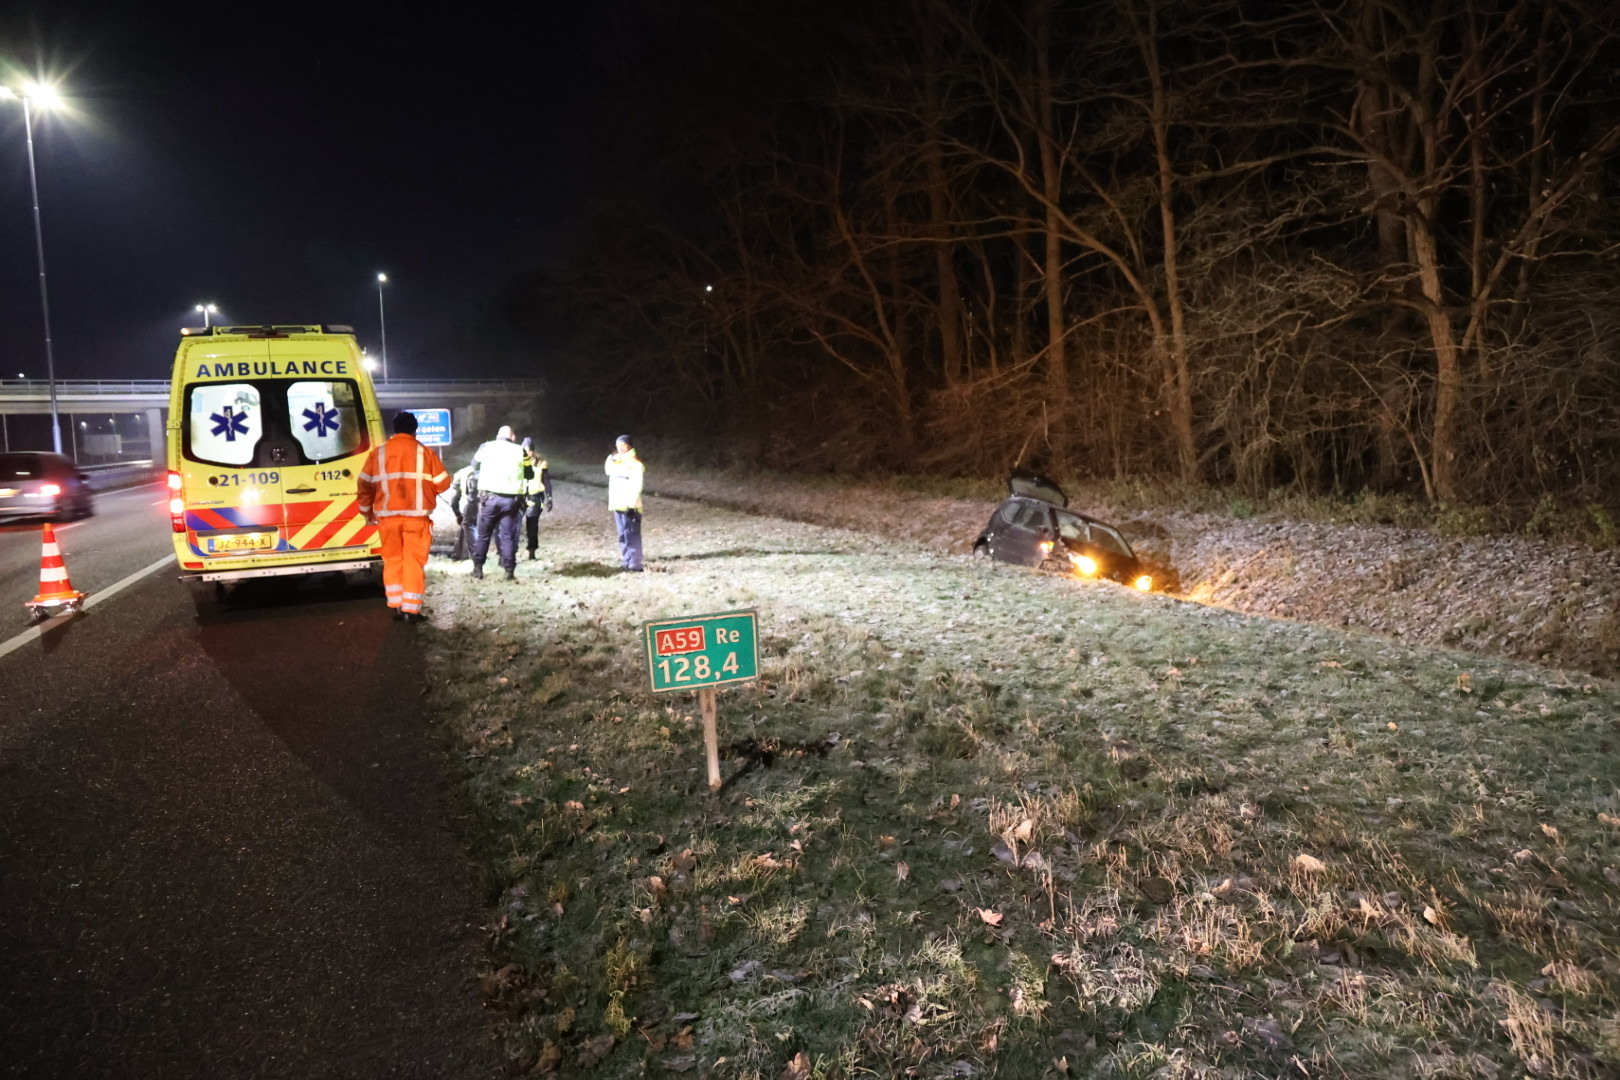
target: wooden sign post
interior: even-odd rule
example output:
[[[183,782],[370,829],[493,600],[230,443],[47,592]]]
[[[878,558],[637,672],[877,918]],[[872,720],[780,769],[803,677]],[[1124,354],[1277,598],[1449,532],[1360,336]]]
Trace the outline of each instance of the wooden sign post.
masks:
[[[717,790],[721,785],[721,779],[718,750],[717,717],[717,691],[710,686],[697,691],[697,695],[703,722],[708,781],[711,791]]]
[[[695,690],[702,715],[709,788],[713,792],[721,786],[718,745],[716,687],[758,678],[757,614],[752,609],[648,622],[643,626],[651,690],[655,693]]]

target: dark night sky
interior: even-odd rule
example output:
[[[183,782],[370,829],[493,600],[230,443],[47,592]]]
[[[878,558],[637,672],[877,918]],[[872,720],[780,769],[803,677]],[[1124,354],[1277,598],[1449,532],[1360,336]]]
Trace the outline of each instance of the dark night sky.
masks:
[[[594,133],[610,121],[601,89],[633,56],[638,28],[619,4],[551,2],[432,5],[432,13],[346,2],[151,3],[27,0],[0,13],[0,57],[10,84],[36,72],[57,76],[73,111],[40,118],[35,132],[57,375],[61,378],[166,377],[180,326],[197,324],[196,302],[217,302],[224,322],[330,322],[354,324],[363,346],[378,351],[377,271],[385,271],[390,373],[395,377],[494,374],[465,340],[512,277],[556,257],[590,187]],[[0,373],[43,377],[45,362],[21,107],[0,102]]]

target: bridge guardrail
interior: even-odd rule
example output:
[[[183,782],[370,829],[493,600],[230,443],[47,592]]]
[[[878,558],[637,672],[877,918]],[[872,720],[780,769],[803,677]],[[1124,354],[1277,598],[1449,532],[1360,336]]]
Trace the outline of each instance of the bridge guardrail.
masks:
[[[379,393],[409,393],[455,391],[472,392],[491,391],[529,393],[542,391],[545,385],[542,379],[393,379],[374,383]],[[56,380],[56,391],[59,398],[65,395],[167,395],[171,385],[168,379],[143,380]],[[0,396],[49,396],[50,384],[47,380],[29,379],[0,379]]]

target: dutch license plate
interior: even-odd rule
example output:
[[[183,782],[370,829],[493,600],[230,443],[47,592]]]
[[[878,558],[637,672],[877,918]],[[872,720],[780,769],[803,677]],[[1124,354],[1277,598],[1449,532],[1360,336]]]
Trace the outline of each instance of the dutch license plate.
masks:
[[[252,533],[207,537],[207,550],[211,554],[266,550],[274,548],[275,534],[268,532]]]

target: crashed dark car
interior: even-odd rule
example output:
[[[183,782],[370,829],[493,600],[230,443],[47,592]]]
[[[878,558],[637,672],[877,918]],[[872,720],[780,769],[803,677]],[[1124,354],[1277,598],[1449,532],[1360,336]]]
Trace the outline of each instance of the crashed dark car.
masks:
[[[1002,561],[1071,575],[1109,579],[1144,591],[1153,589],[1153,578],[1120,532],[1111,525],[1067,508],[1068,498],[1056,484],[1041,475],[1017,471],[1008,479],[1009,496],[998,508],[974,543],[974,553]]]

